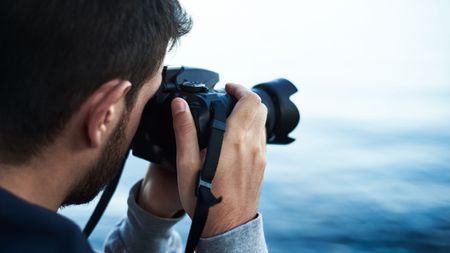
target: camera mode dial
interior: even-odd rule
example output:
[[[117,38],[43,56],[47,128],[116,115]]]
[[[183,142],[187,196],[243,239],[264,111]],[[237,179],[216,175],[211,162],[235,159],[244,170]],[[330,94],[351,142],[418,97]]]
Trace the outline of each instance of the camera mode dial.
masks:
[[[206,86],[205,84],[197,82],[190,82],[186,81],[181,84],[180,87],[182,91],[190,93],[207,93],[209,90]]]

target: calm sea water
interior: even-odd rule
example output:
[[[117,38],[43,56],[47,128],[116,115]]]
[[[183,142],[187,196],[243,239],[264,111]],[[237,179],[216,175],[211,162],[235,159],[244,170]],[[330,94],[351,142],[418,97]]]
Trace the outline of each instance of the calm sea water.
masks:
[[[404,132],[367,129],[350,124],[324,120],[310,121],[304,118],[301,126],[293,135],[299,139],[293,145],[268,147],[268,156],[269,160],[262,192],[260,210],[264,217],[266,238],[270,252],[450,252],[450,157],[448,153],[450,146],[450,134],[434,132]],[[144,172],[145,163],[141,162],[134,158],[128,164],[120,186],[112,204],[91,238],[91,243],[99,249],[106,235],[111,228],[124,214],[128,187],[132,185]],[[64,210],[65,213],[83,225],[92,209],[92,205]],[[178,227],[178,231],[186,238],[190,220],[186,218]]]
[[[293,99],[302,112],[302,123],[291,135],[297,139],[293,144],[285,146],[268,146],[268,161],[260,204],[260,210],[264,218],[265,234],[270,252],[450,252],[450,73],[450,1],[382,0],[377,1],[361,0],[274,1],[238,0],[221,1],[187,0],[182,2],[194,18],[195,26],[191,33],[168,59],[168,63],[205,67],[218,71],[224,81],[237,81],[249,85],[279,77],[287,77],[301,89]],[[126,199],[129,187],[145,173],[147,163],[136,158],[130,158],[119,187],[105,215],[91,237],[93,246],[99,249],[110,228],[126,213]],[[94,207],[90,205],[65,209],[61,212],[83,226]],[[190,222],[186,217],[176,228],[186,238]]]

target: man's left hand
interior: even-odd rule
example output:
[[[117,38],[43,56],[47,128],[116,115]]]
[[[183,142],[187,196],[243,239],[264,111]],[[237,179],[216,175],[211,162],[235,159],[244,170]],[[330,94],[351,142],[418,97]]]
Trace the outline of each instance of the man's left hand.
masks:
[[[184,212],[180,201],[177,184],[177,178],[176,174],[159,165],[152,163],[149,168],[145,177],[142,182],[137,201],[138,205],[148,212],[156,216],[163,218],[172,218]]]

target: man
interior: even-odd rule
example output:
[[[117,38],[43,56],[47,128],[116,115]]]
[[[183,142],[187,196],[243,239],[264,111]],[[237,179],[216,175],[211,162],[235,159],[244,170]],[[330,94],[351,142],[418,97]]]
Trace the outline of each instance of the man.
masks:
[[[55,213],[62,206],[89,202],[116,174],[137,127],[144,105],[154,95],[160,84],[163,59],[167,49],[191,28],[190,20],[175,0],[98,0],[80,1],[43,0],[35,1],[7,0],[1,2],[0,83],[0,252],[93,252],[78,227],[69,220]],[[223,197],[223,201],[211,208],[197,251],[202,252],[256,252],[267,251],[262,230],[262,218],[257,212],[260,186],[265,165],[265,123],[267,111],[258,96],[238,85],[230,84],[225,89],[239,101],[228,119],[222,150],[212,190],[215,195]],[[177,175],[173,174],[157,165],[152,165],[144,179],[136,184],[130,191],[128,215],[113,231],[106,242],[105,252],[181,252],[180,239],[171,227],[186,213],[193,218],[195,201],[194,190],[197,175],[202,163],[202,153],[198,148],[195,125],[185,100],[178,98],[172,101],[172,112],[177,148]]]

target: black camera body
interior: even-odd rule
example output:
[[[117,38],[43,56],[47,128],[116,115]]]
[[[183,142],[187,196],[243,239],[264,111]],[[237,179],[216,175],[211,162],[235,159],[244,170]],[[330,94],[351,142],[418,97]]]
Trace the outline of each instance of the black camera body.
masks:
[[[218,102],[224,105],[228,116],[233,110],[236,100],[224,91],[214,90],[214,86],[219,80],[219,74],[208,70],[178,66],[180,67],[165,67],[163,71],[163,80],[159,89],[145,106],[140,123],[132,144],[133,155],[155,163],[163,165],[175,171],[176,159],[176,145],[172,121],[171,102],[175,97],[181,97],[187,101],[194,119],[200,149],[206,148],[208,144],[209,128],[212,115],[212,104]],[[297,108],[289,99],[290,95],[294,94],[297,90],[293,84],[284,79],[278,79],[271,82],[264,83],[254,86],[251,90],[259,95],[268,109],[268,115],[266,123],[267,139],[269,144],[287,144],[293,141],[288,135],[296,126],[301,118]]]

